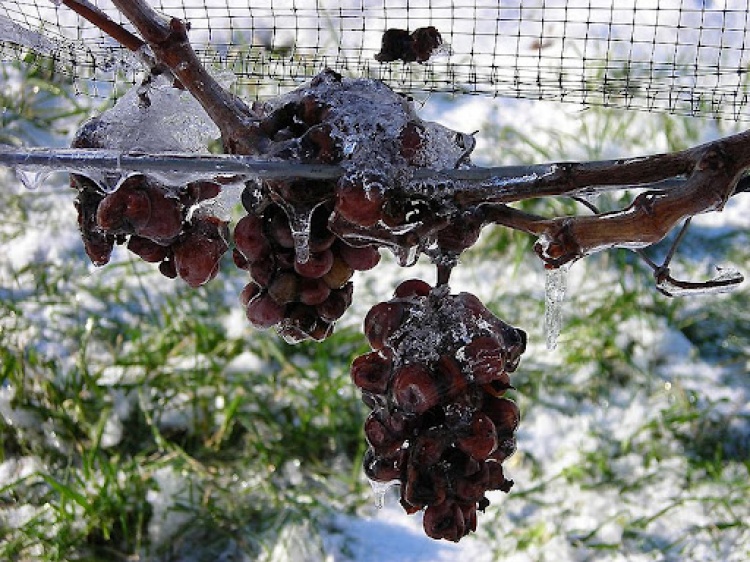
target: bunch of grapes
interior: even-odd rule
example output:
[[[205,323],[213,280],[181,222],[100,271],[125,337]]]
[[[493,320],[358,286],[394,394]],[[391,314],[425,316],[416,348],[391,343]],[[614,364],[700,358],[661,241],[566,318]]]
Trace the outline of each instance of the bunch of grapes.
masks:
[[[520,414],[515,403],[502,395],[511,387],[509,376],[517,367],[526,344],[526,333],[499,320],[474,296],[468,293],[450,295],[445,285],[433,288],[421,280],[408,280],[396,288],[394,299],[375,305],[366,316],[364,327],[372,351],[355,359],[351,371],[352,380],[361,389],[363,400],[372,410],[365,423],[365,432],[369,447],[364,460],[364,471],[374,482],[400,482],[401,505],[409,514],[424,509],[424,531],[432,538],[456,541],[476,529],[477,510],[483,510],[490,504],[485,494],[489,490],[509,491],[514,482],[505,477],[502,464],[515,450],[515,434]]]
[[[106,192],[89,178],[71,173],[71,186],[78,190],[76,205],[79,225],[86,252],[96,266],[108,263],[115,244],[127,244],[127,248],[145,261],[159,264],[160,273],[170,278],[180,277],[192,287],[197,287],[214,278],[218,274],[220,258],[228,249],[228,223],[207,213],[196,212],[199,204],[218,195],[221,187],[213,182],[196,181],[177,188],[164,185],[145,175],[134,175],[127,178],[114,191]]]
[[[276,326],[279,332],[287,341],[295,342],[307,339],[321,340],[330,335],[335,321],[342,316],[351,303],[353,286],[350,280],[355,270],[369,270],[379,263],[380,255],[375,246],[354,247],[335,237],[327,227],[331,210],[328,204],[318,205],[311,214],[304,248],[300,246],[291,227],[289,217],[280,205],[273,203],[259,211],[243,196],[243,202],[248,213],[237,224],[234,231],[234,262],[239,268],[249,271],[251,280],[242,291],[240,299],[252,324],[262,329]],[[301,180],[296,180],[297,188],[305,190]]]

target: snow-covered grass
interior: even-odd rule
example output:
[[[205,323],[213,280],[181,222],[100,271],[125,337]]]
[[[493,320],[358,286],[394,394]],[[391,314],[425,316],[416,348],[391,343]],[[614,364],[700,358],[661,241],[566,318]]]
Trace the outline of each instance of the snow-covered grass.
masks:
[[[516,484],[509,495],[493,495],[476,534],[455,545],[425,539],[418,516],[404,516],[391,489],[380,509],[358,466],[365,447],[361,427],[366,411],[348,377],[348,364],[367,347],[358,329],[369,306],[388,297],[400,279],[418,276],[433,282],[434,270],[423,262],[405,271],[387,257],[377,269],[356,279],[355,303],[330,341],[290,347],[273,334],[255,331],[246,324],[236,300],[246,277],[227,260],[218,279],[197,291],[163,279],[153,268],[119,250],[106,268],[92,269],[77,238],[73,196],[59,176],[35,191],[21,190],[12,174],[0,169],[0,433],[0,558],[11,560],[352,560],[357,561],[500,560],[747,560],[750,556],[750,379],[750,313],[747,283],[735,294],[671,300],[655,292],[649,270],[630,252],[609,252],[571,267],[558,348],[546,350],[544,330],[544,273],[526,237],[490,227],[454,274],[452,289],[473,291],[505,320],[528,331],[531,343],[512,384],[523,415],[516,454],[507,464]],[[423,108],[423,116],[466,132],[481,129],[477,161],[497,164],[624,156],[681,148],[729,132],[732,124],[541,103],[432,97]],[[732,263],[749,271],[750,194],[736,196],[723,213],[696,219],[674,269],[691,278],[708,276],[714,264]],[[28,141],[41,131],[68,130],[90,110],[82,98],[59,96],[51,119],[43,88],[28,87],[26,73],[9,70],[17,87],[3,102],[8,108],[22,97],[26,112],[4,116],[4,134]],[[574,202],[528,202],[539,213],[584,212]],[[66,143],[64,132],[44,140],[47,146]],[[50,75],[35,80],[66,91]],[[603,208],[623,200],[602,198]],[[664,255],[666,243],[652,252]]]

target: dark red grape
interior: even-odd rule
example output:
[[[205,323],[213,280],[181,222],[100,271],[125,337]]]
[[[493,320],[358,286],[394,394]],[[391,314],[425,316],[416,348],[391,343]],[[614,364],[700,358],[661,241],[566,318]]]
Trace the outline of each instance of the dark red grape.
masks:
[[[405,309],[404,305],[399,302],[386,302],[378,304],[371,308],[364,320],[364,331],[372,348],[377,350],[385,346],[388,339],[398,328],[401,324],[404,315]]]
[[[333,254],[330,249],[317,253],[311,253],[306,262],[295,261],[294,266],[295,271],[301,276],[311,278],[319,278],[324,276],[331,270],[334,260]]]
[[[381,258],[378,248],[375,246],[352,246],[341,241],[337,246],[338,252],[342,259],[353,269],[357,271],[365,271],[374,268],[379,262]]]
[[[290,249],[294,248],[295,244],[288,218],[285,212],[278,206],[267,212],[268,218],[267,217],[268,232],[272,240],[281,247]]]
[[[243,289],[240,294],[239,299],[241,304],[246,308],[250,301],[260,294],[261,290],[259,286],[253,282],[249,282]]]
[[[507,480],[505,477],[501,462],[487,462],[486,465],[488,469],[488,475],[487,490],[499,490],[508,493],[513,485],[513,480]]]
[[[285,316],[285,306],[278,304],[268,293],[263,293],[250,301],[246,308],[246,315],[249,321],[255,326],[262,329],[269,328],[281,322]]]
[[[458,438],[457,443],[458,447],[476,460],[484,461],[497,447],[498,443],[498,438],[495,426],[489,416],[478,412],[474,416],[469,427],[469,434]]]
[[[374,481],[387,483],[399,478],[401,473],[403,456],[400,452],[387,456],[380,456],[370,447],[365,454],[363,461],[363,465],[364,471],[367,477]]]
[[[329,297],[331,290],[324,280],[325,279],[313,279],[304,277],[300,278],[299,287],[299,299],[303,304],[314,306],[321,304]]]
[[[385,187],[378,181],[369,182],[365,185],[360,177],[355,178],[346,176],[341,179],[336,187],[335,211],[346,220],[357,225],[368,227],[374,226],[381,219]]]
[[[366,438],[368,443],[378,454],[385,455],[390,455],[396,453],[402,446],[404,442],[404,438],[399,436],[388,429],[384,423],[380,420],[380,416],[373,412],[368,417],[365,422],[364,429]]]
[[[472,374],[475,383],[482,385],[489,384],[496,380],[506,385],[506,388],[510,386],[508,374],[504,371],[505,363],[504,350],[496,338],[487,336],[480,336],[467,345],[462,349],[464,362]]]
[[[321,318],[332,322],[339,319],[346,311],[351,304],[352,300],[352,296],[353,284],[350,282],[340,289],[336,290],[332,290],[328,298],[322,303],[316,306],[316,309]]]
[[[373,352],[357,357],[354,361],[351,368],[351,378],[356,386],[365,391],[377,394],[384,394],[390,381],[392,370],[392,360],[388,355],[374,351]]]
[[[127,249],[137,255],[146,262],[155,263],[161,262],[163,260],[169,255],[169,248],[158,244],[149,239],[134,235],[129,238]]]
[[[423,524],[425,533],[430,537],[436,539],[444,539],[457,542],[466,534],[466,527],[462,510],[456,502],[451,500],[447,500],[441,503],[428,506],[424,513]]]
[[[106,231],[131,233],[145,226],[150,219],[152,211],[150,198],[142,187],[142,182],[133,177],[126,181],[115,191],[104,197],[98,207],[96,219],[98,225]]]
[[[422,280],[418,279],[412,279],[401,282],[394,292],[394,296],[397,298],[422,297],[428,296],[432,288],[429,284]]]
[[[400,409],[409,414],[422,414],[437,405],[440,401],[439,391],[430,371],[421,364],[409,364],[402,367],[394,373],[391,393],[394,402]]]
[[[492,421],[495,426],[498,436],[503,437],[507,435],[511,435],[517,429],[520,419],[520,413],[518,407],[515,402],[506,398],[498,398],[491,396],[486,396],[483,403],[482,410]]]
[[[271,254],[271,247],[267,239],[263,230],[263,222],[259,217],[252,215],[245,215],[236,225],[234,231],[234,241],[236,249],[245,257],[248,262],[253,263],[266,259]]]
[[[255,282],[262,286],[268,286],[276,270],[276,265],[271,257],[249,264],[250,275]]]
[[[176,271],[180,277],[192,287],[197,287],[206,283],[217,275],[221,258],[228,248],[226,240],[226,225],[216,219],[195,220],[189,231],[171,246]]]

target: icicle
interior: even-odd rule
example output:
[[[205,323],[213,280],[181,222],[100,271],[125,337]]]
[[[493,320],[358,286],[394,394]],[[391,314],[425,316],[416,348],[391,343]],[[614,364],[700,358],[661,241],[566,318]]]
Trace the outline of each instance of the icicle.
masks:
[[[561,331],[562,319],[562,304],[564,300],[567,284],[567,278],[569,265],[565,265],[558,268],[546,270],[545,291],[545,332],[547,349],[552,350],[556,348],[557,344],[557,339]]]
[[[295,209],[290,215],[290,225],[295,247],[296,258],[299,263],[306,263],[309,259],[310,255],[309,244],[313,209],[306,210]]]
[[[373,490],[374,500],[375,498],[375,504],[378,509],[382,509],[384,505],[384,501],[385,495],[390,488],[399,483],[399,480],[395,480],[388,482],[380,482],[370,479],[368,479],[371,486]]]
[[[35,190],[39,188],[47,178],[51,175],[52,171],[47,169],[40,170],[32,168],[26,168],[19,166],[15,168],[16,177],[28,190]]]
[[[392,246],[391,249],[398,262],[401,267],[411,267],[417,262],[419,255],[418,246],[412,246],[404,247],[398,246]]]

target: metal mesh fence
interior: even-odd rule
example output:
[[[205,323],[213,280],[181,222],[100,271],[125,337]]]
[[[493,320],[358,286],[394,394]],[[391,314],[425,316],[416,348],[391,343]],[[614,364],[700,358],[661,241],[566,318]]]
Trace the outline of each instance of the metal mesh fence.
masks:
[[[261,98],[291,89],[327,66],[349,76],[378,78],[402,93],[439,92],[568,101],[587,104],[749,120],[747,75],[750,59],[748,22],[750,14],[746,0],[627,0],[411,0],[351,0],[337,3],[317,0],[152,0],[151,5],[165,14],[189,21],[194,48],[209,66],[231,70],[237,77],[235,88]],[[0,6],[0,56],[6,61],[29,56],[50,58],[88,94],[109,97],[119,84],[132,83],[136,75],[128,51],[65,7],[48,0],[4,0]],[[410,30],[434,25],[448,47],[425,62],[376,61],[384,31],[392,28]],[[91,1],[127,29],[133,29],[107,0]]]

